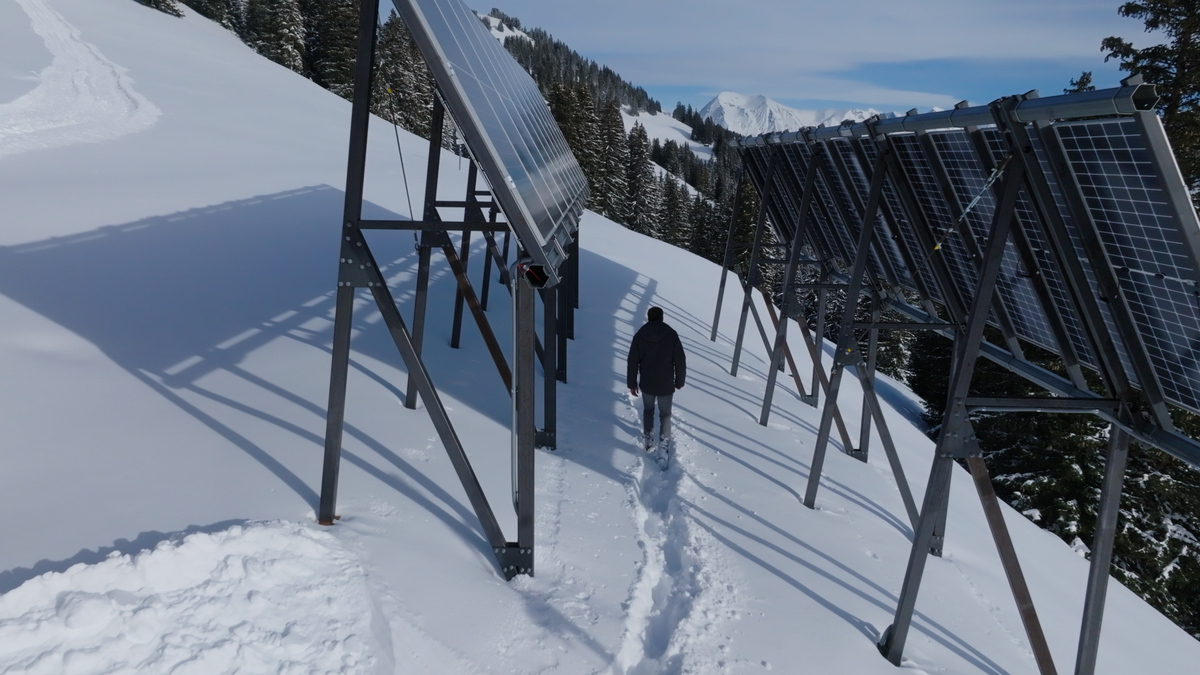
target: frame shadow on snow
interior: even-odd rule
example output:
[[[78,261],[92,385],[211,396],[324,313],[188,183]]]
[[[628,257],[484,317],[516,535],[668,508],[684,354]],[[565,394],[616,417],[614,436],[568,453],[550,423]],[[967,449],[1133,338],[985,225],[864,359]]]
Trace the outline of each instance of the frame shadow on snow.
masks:
[[[343,190],[320,185],[224,203],[0,249],[0,293],[81,336],[136,378],[260,464],[315,510],[324,438],[329,357],[312,357],[311,348],[330,354]],[[509,399],[469,313],[464,314],[461,350],[449,348],[455,283],[439,251],[434,251],[424,343],[424,359],[442,396],[507,428],[511,414]],[[398,412],[395,423],[374,436],[356,426],[352,410],[346,421],[343,459],[435,515],[473,547],[491,555],[458,483],[435,480],[398,450],[409,439],[404,418],[412,414],[427,422],[424,410]],[[406,385],[406,367],[365,291],[354,317],[351,370],[402,401]],[[411,321],[417,257],[412,232],[376,232],[368,238],[407,323]],[[636,285],[637,272],[587,252],[586,275],[602,278],[613,290],[589,299],[589,314],[606,317],[586,338],[612,344],[617,340],[612,318],[619,309],[602,305],[622,302]],[[309,351],[307,366],[321,370],[297,379],[264,375],[246,364],[257,350],[282,339]],[[493,272],[487,314],[505,352],[511,352],[509,295]],[[238,426],[248,419],[282,430],[290,442],[268,443],[253,439]],[[620,481],[610,457],[581,452],[569,458]],[[482,238],[476,235],[468,269],[479,293]],[[496,506],[507,501],[495,478],[480,474]],[[362,215],[367,218],[405,218],[368,202]],[[578,358],[571,363],[573,381],[589,364]],[[387,364],[398,376],[389,381],[372,362]],[[439,445],[431,450],[435,464],[446,460]],[[467,446],[469,456],[495,450]],[[611,433],[613,418],[602,413],[605,428]],[[212,386],[214,374],[226,384]]]
[[[250,353],[278,339],[292,340],[329,354],[337,267],[337,248],[344,192],[328,186],[314,186],[100,228],[86,233],[0,248],[0,292],[89,341],[120,366],[260,463],[315,509],[318,493],[301,475],[319,477],[329,370],[327,361],[307,380],[323,382],[319,387],[269,380],[243,366]],[[450,274],[435,256],[425,341],[426,361],[440,390],[468,408],[508,426],[509,402],[485,350],[472,347],[480,338],[468,315],[463,331],[464,350],[451,351],[448,346],[454,287]],[[484,550],[483,536],[461,523],[476,520],[455,485],[447,491],[389,448],[396,438],[373,438],[349,421],[346,425],[346,437],[378,453],[381,459],[344,451],[344,459],[383,479],[390,470],[400,470],[432,496],[432,500],[395,479],[385,483],[415,499]],[[351,367],[402,399],[405,380],[388,382],[363,362],[365,357],[405,370],[400,355],[373,307],[357,310]],[[416,256],[410,233],[379,233],[370,240],[384,273],[397,282],[394,291],[406,320],[410,320]],[[259,445],[233,427],[239,415],[276,425],[301,441],[284,448]],[[508,294],[499,286],[492,288],[491,322],[501,328],[509,321]],[[238,378],[243,396],[207,387],[203,378],[218,372]],[[288,404],[312,419],[284,418],[259,401],[270,397],[276,409]],[[368,203],[363,217],[399,219],[403,217]],[[397,437],[406,433],[402,421],[395,426]]]

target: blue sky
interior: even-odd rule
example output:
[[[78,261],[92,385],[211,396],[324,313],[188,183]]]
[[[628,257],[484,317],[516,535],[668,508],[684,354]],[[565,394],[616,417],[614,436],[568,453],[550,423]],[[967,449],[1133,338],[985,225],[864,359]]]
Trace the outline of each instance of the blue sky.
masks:
[[[487,3],[468,2],[484,14],[494,5],[528,25],[544,28],[585,56],[609,66],[636,85],[643,86],[669,109],[677,100],[698,108],[721,91],[761,94],[798,108],[861,107],[900,111],[912,108],[947,107],[962,99],[981,104],[1001,96],[1039,89],[1043,95],[1057,94],[1085,69],[1093,71],[1098,87],[1115,86],[1122,76],[1114,62],[1104,63],[1099,41],[1110,35],[1120,35],[1140,47],[1154,41],[1138,21],[1117,15],[1118,0],[858,0],[852,3],[815,3],[793,0],[491,0]]]

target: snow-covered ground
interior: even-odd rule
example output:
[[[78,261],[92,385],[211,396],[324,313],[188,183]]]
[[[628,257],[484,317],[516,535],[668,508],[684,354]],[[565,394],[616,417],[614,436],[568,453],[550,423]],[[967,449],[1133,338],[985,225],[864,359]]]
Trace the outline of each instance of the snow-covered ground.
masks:
[[[350,105],[252,52],[226,31],[192,14],[178,20],[128,0],[23,0],[0,21],[0,63],[32,63],[42,79],[3,89],[0,130],[30,121],[21,98],[61,78],[112,85],[158,115],[134,129],[115,115],[87,136],[69,125],[29,131],[28,148],[0,157],[0,503],[0,673],[267,672],[300,673],[893,673],[873,642],[890,622],[912,534],[887,464],[876,450],[866,465],[832,451],[815,512],[800,505],[818,414],[781,384],[770,426],[755,423],[764,384],[765,351],[752,326],[739,378],[727,375],[738,302],[729,291],[717,342],[707,340],[719,269],[705,261],[587,213],[582,224],[582,293],[567,385],[559,385],[559,450],[538,453],[536,577],[504,582],[427,416],[400,405],[405,372],[377,312],[363,298],[356,315],[337,526],[322,529],[312,521],[320,478],[338,236]],[[969,480],[961,473],[954,484],[945,558],[929,560],[904,669],[922,673],[1026,673],[1035,667]],[[460,351],[448,348],[453,282],[444,264],[434,264],[425,359],[506,532],[516,531],[509,504],[508,397],[469,321]],[[648,306],[662,306],[689,353],[689,383],[676,398],[676,461],[664,472],[635,446],[638,412],[623,386],[623,355]],[[1018,514],[1005,510],[1060,672],[1073,663],[1087,561]],[[1191,673],[1200,645],[1117,583],[1109,593],[1099,673]],[[368,215],[409,215],[393,130],[376,119],[368,161]],[[918,402],[900,386],[882,378],[891,427],[915,493],[923,491],[932,447],[914,424]],[[409,234],[377,233],[371,243],[408,316],[416,257]],[[400,133],[410,192],[422,195],[426,142]],[[466,168],[447,154],[442,163],[441,195],[455,200],[465,184]],[[65,107],[116,91],[108,86],[47,89]],[[497,328],[510,325],[503,288],[495,285],[489,316]],[[844,415],[853,424],[860,412],[853,381],[843,385]],[[33,43],[45,53],[8,58]],[[43,17],[53,17],[55,31],[38,32]],[[480,284],[477,248],[470,274]]]

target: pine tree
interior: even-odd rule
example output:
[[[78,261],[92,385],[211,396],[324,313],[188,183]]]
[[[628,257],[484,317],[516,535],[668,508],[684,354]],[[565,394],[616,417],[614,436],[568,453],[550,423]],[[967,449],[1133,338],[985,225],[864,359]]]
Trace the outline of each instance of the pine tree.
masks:
[[[380,30],[376,52],[375,75],[373,82],[372,108],[374,113],[395,123],[409,132],[428,138],[430,131],[433,89],[432,77],[411,36],[400,17],[393,11]]]
[[[275,62],[296,72],[303,72],[305,52],[303,18],[300,13],[296,0],[248,0],[245,11],[246,23],[246,41],[259,53]]]
[[[628,216],[628,179],[629,147],[620,110],[620,105],[616,99],[611,99],[602,109],[600,119],[600,134],[602,170],[602,184],[597,187],[594,198],[596,209],[603,215],[618,223],[627,224]]]
[[[1093,75],[1091,71],[1083,71],[1078,79],[1074,79],[1070,80],[1069,87],[1063,90],[1064,94],[1088,92],[1096,90],[1093,84]]]
[[[590,206],[595,206],[602,184],[604,165],[601,156],[602,144],[599,119],[595,113],[593,100],[587,88],[580,84],[569,84],[559,83],[551,87],[549,98],[550,109],[589,184],[592,202]]]
[[[643,126],[636,122],[628,135],[629,159],[627,173],[628,195],[628,228],[640,233],[654,236],[657,230],[659,198],[653,165],[650,158],[651,149],[647,132]]]
[[[183,14],[176,4],[174,0],[137,0],[139,3],[158,10],[167,14],[182,18]]]
[[[187,5],[203,16],[212,20],[231,30],[240,36],[244,35],[244,0],[178,0],[183,4]]]
[[[687,217],[689,212],[686,188],[668,174],[664,174],[660,183],[661,206],[658,238],[672,245],[686,249],[690,243],[691,235]]]
[[[357,53],[357,36],[359,3],[355,0],[300,0],[300,8],[304,18],[306,47],[304,73],[317,84],[348,100],[353,97],[354,65]]]
[[[1156,84],[1161,98],[1160,115],[1185,179],[1195,195],[1200,188],[1200,0],[1142,0],[1138,2],[1127,2],[1118,8],[1119,15],[1143,20],[1147,32],[1162,31],[1165,43],[1139,49],[1120,37],[1107,37],[1102,42],[1102,51],[1106,52],[1105,60],[1118,59],[1122,70],[1143,76],[1148,83]]]

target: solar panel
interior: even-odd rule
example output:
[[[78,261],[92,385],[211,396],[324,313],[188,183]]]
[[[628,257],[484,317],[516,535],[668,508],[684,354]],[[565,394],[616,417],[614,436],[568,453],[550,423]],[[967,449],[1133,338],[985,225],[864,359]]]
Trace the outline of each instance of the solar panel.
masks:
[[[925,259],[925,252],[920,243],[912,223],[890,177],[885,177],[883,189],[883,198],[888,210],[893,214],[893,222],[901,240],[909,254],[909,258],[933,300],[944,302],[944,298],[931,270]],[[872,166],[878,161],[878,148],[873,142],[857,139],[857,143],[868,163]],[[911,270],[907,276],[901,280],[901,285],[914,291],[920,292],[913,280],[913,274]]]
[[[906,134],[891,137],[901,164],[905,169],[916,200],[927,221],[934,228],[933,239],[942,243],[938,254],[943,254],[947,267],[960,295],[965,298],[973,297],[977,289],[977,277],[975,268],[954,227],[958,214],[952,214],[941,193],[932,170],[915,135]]]
[[[1014,214],[1022,231],[1029,241],[1031,252],[1037,261],[1038,269],[1056,308],[1064,329],[1081,363],[1096,369],[1090,341],[1085,332],[1069,292],[1062,272],[1042,232],[1038,215],[1024,190],[1019,194]],[[998,129],[991,128],[980,130],[993,165],[999,164],[1007,154],[1007,144]],[[1042,344],[1049,349],[1056,352],[1055,346]]]
[[[941,160],[947,179],[959,202],[955,210],[960,210],[979,196],[975,207],[966,213],[966,222],[982,248],[986,242],[996,208],[996,200],[991,188],[985,188],[988,177],[965,132],[961,131],[931,132],[929,137]],[[1021,265],[1018,252],[1010,239],[1005,247],[997,288],[1014,329],[1018,336],[1051,351],[1057,351],[1058,345],[1040,302],[1029,280],[1029,272]]]
[[[1099,369],[1094,334],[1115,348],[1128,381],[1141,386],[1131,353],[1148,362],[1167,402],[1200,413],[1200,226],[1186,201],[1168,187],[1184,190],[1170,157],[1153,147],[1156,118],[1136,111],[1146,109],[1140,89],[1129,87],[1079,99],[1080,120],[1059,120],[1065,100],[1024,100],[1013,114],[1028,132],[1034,162],[1027,166],[1048,189],[1052,204],[1035,205],[1025,186],[1017,191],[1013,216],[1022,244],[1012,237],[1004,244],[996,286],[1002,314],[989,307],[988,320],[996,326],[1002,318],[1023,341],[1056,352],[1068,343],[1081,365]],[[786,200],[779,208],[788,235],[794,232],[803,177],[810,161],[819,161],[824,170],[816,181],[808,242],[822,255],[834,259],[843,270],[851,268],[870,182],[867,165],[878,160],[881,132],[895,152],[903,183],[884,182],[877,238],[866,262],[874,274],[912,290],[924,290],[939,302],[945,292],[932,273],[927,242],[934,241],[956,293],[970,304],[977,291],[980,261],[998,205],[1000,182],[987,187],[991,168],[1005,160],[1009,142],[996,127],[992,110],[977,108],[880,121],[873,130],[861,125],[807,131],[741,145],[744,157],[756,152],[763,173],[769,152],[777,147],[785,162]],[[1041,209],[1050,209],[1069,235],[1073,262],[1104,323],[1090,328],[1047,233]],[[1096,276],[1081,237],[1082,227],[1092,227],[1119,282],[1127,315],[1099,295]],[[1070,169],[1058,170],[1042,140],[1051,137]],[[1117,324],[1131,316],[1139,339],[1131,346]],[[1046,137],[1032,123],[1033,119],[1045,119]],[[1116,101],[1127,93],[1132,102]],[[1085,210],[1088,222],[1077,222]]]
[[[1170,402],[1200,413],[1200,297],[1196,242],[1200,232],[1193,211],[1190,222],[1181,218],[1169,199],[1164,181],[1146,138],[1133,119],[1067,122],[1054,127],[1110,264],[1116,269],[1121,290],[1130,306],[1146,352]]]
[[[867,169],[861,165],[854,147],[849,139],[835,139],[828,144],[836,153],[849,178],[857,197],[857,203],[862,209],[869,199],[870,180],[867,176]],[[897,245],[894,229],[881,209],[877,215],[877,227],[880,235],[876,239],[878,246],[882,250],[890,268],[889,281],[898,284],[909,277],[909,269]]]
[[[552,116],[535,82],[495,39],[462,0],[393,0],[435,77],[441,93],[516,237],[537,264],[545,265],[551,284],[557,283],[557,269],[566,256],[564,249],[576,229],[588,195],[587,181]]]

